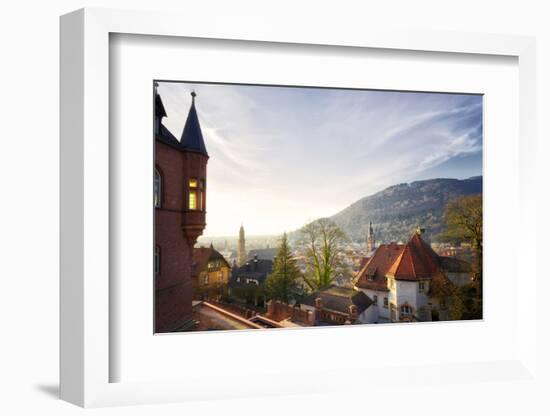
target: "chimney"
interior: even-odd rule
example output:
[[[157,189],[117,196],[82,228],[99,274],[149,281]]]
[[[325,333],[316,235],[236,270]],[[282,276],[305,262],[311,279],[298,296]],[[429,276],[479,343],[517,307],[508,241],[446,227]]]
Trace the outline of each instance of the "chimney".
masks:
[[[319,296],[318,298],[316,298],[314,302],[315,306],[316,309],[320,310],[322,306],[322,300]]]

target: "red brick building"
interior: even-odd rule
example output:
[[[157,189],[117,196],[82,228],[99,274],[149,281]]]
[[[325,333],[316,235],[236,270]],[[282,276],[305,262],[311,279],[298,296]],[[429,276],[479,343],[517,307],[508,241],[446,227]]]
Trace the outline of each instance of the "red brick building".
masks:
[[[189,329],[192,325],[192,263],[193,247],[205,228],[207,163],[208,157],[195,106],[195,93],[191,94],[192,98],[190,110],[181,137],[179,141],[161,122],[167,114],[155,84],[155,115],[154,126],[155,148],[154,189],[155,221],[155,245],[154,249],[155,279],[155,332],[169,332]]]

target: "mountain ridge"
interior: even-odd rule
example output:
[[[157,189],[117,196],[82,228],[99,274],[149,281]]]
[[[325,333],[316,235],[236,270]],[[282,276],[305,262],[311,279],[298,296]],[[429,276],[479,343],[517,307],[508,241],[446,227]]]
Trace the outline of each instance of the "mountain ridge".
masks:
[[[438,178],[395,184],[371,195],[361,198],[344,209],[328,218],[337,224],[353,241],[366,241],[369,222],[372,220],[376,242],[407,241],[414,229],[420,227],[426,230],[424,238],[430,240],[444,230],[443,215],[446,204],[453,199],[463,196],[482,193],[483,176],[474,176],[466,179],[444,178]]]

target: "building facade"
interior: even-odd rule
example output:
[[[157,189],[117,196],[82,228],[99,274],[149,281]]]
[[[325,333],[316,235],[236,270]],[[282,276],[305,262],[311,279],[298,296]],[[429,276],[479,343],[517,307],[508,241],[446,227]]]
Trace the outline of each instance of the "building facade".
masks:
[[[230,276],[231,268],[229,264],[222,254],[216,250],[212,246],[209,248],[202,247],[193,249],[193,257],[192,280],[194,299],[217,299],[226,294]]]
[[[364,292],[373,302],[372,307],[363,315],[363,323],[421,321],[431,321],[435,315],[440,320],[450,319],[450,310],[454,289],[471,281],[472,271],[471,265],[463,261],[437,255],[421,237],[422,231],[417,230],[407,244],[381,244],[354,278],[355,288]]]
[[[268,276],[272,271],[273,267],[273,261],[260,259],[256,256],[247,262],[242,266],[233,268],[229,285],[229,289],[230,295],[241,300],[250,305],[263,307],[265,302],[264,289],[266,280]]]
[[[195,93],[191,94],[191,104],[188,116],[179,141],[163,124],[163,118],[167,116],[162,100],[155,87],[155,109],[154,118],[155,156],[154,180],[155,234],[154,261],[155,287],[155,332],[167,332],[184,330],[192,326],[192,263],[193,247],[205,226],[207,163],[209,158],[204,142],[195,106]]]

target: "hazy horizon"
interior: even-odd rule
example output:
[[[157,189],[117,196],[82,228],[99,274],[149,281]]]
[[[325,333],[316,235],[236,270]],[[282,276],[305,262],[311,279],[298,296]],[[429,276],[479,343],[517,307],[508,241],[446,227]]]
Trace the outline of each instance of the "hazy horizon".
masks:
[[[478,95],[277,87],[175,83],[160,82],[158,88],[168,115],[163,124],[179,139],[191,102],[190,91],[197,92],[196,105],[209,156],[207,182],[207,226],[202,238],[234,236],[243,223],[248,236],[273,236],[292,231],[317,218],[332,216],[358,200],[397,184],[439,178],[462,179],[482,175],[482,97]]]

